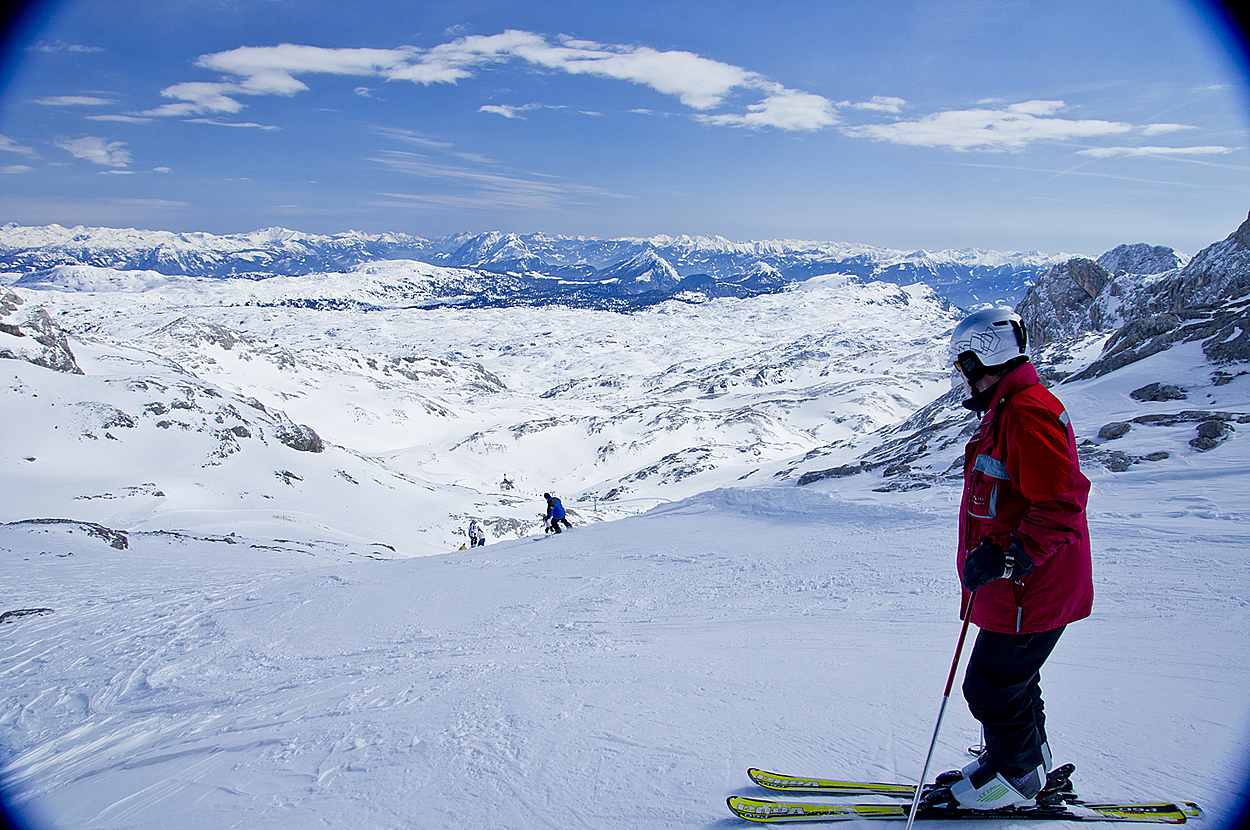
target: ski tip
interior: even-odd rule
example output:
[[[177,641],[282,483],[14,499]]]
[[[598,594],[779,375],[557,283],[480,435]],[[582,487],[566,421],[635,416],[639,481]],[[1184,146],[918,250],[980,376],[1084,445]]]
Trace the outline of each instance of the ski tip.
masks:
[[[1204,814],[1203,810],[1194,802],[1185,801],[1176,803],[1187,818],[1201,818]]]
[[[736,817],[753,822],[766,823],[775,820],[770,816],[766,806],[767,802],[746,799],[735,795],[727,797],[726,802],[729,809]]]
[[[747,769],[747,776],[754,784],[768,789],[777,790],[785,789],[788,783],[792,783],[791,777],[768,771],[758,768],[752,767]]]

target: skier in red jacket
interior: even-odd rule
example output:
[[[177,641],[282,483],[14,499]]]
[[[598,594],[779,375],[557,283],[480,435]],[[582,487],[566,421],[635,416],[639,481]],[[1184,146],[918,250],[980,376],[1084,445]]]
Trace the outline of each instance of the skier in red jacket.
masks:
[[[950,355],[971,396],[963,406],[983,415],[978,430],[966,446],[957,563],[964,590],[962,609],[980,629],[962,685],[970,710],[985,729],[985,752],[961,771],[962,777],[951,788],[959,805],[982,810],[1031,802],[1044,785],[1051,765],[1040,687],[1040,671],[1067,624],[1090,615],[1093,595],[1090,543],[1085,511],[1090,484],[1080,471],[1073,430],[1061,402],[1042,385],[1027,353],[1027,333],[1020,317],[1009,309],[997,308],[974,313],[954,329]]]

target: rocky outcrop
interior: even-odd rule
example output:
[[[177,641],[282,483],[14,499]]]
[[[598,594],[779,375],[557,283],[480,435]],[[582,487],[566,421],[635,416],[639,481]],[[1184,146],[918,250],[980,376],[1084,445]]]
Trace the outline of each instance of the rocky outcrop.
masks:
[[[324,451],[324,442],[316,432],[310,427],[287,421],[280,423],[273,428],[274,435],[280,442],[297,451],[317,453]]]
[[[6,291],[0,297],[0,358],[23,360],[55,371],[82,374],[65,334],[42,307],[34,307],[22,318],[20,311],[26,301],[13,291]]]
[[[1049,269],[1034,285],[1017,308],[1028,327],[1034,348],[1092,333],[1112,331],[1098,360],[1070,379],[1099,376],[1184,342],[1201,342],[1207,359],[1217,365],[1250,361],[1250,217],[1233,234],[1203,250],[1182,266],[1163,271],[1155,270],[1179,258],[1171,249],[1141,244],[1116,248],[1095,262],[1077,258]]]
[[[1182,268],[1149,286],[1149,310],[1155,312],[1178,312],[1188,309],[1207,307],[1250,296],[1250,215],[1247,220],[1224,240],[1207,247]]]
[[[1097,263],[1114,275],[1120,273],[1143,275],[1161,274],[1179,268],[1185,264],[1185,260],[1172,249],[1164,246],[1152,246],[1142,243],[1121,245],[1099,257]]]
[[[1108,313],[1105,302],[1098,302],[1104,294],[1117,297],[1122,293],[1114,282],[1110,271],[1095,261],[1083,258],[1076,258],[1051,268],[1042,275],[1017,308],[1027,327],[1032,345],[1038,346],[1091,331],[1100,331],[1116,327],[1120,321],[1117,316]]]

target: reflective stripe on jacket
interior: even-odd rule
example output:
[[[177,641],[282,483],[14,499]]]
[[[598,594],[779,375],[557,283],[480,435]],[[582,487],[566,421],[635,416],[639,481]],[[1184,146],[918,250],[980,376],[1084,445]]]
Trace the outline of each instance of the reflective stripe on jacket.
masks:
[[[1033,364],[1025,363],[1010,371],[996,386],[978,430],[965,449],[964,488],[960,514],[958,568],[962,574],[965,556],[987,537],[1006,549],[1016,537],[1036,567],[1020,580],[999,579],[978,589],[970,620],[980,628],[999,633],[1034,633],[1051,630],[1090,615],[1093,595],[1089,532],[1085,512],[1090,483],[1080,471],[1073,429],[1061,402],[1041,384]],[[964,609],[971,594],[963,591]]]

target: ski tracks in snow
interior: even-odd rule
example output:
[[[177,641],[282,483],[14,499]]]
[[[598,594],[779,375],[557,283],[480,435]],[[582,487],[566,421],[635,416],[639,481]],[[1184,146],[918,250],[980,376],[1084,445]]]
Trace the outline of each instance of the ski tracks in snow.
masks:
[[[747,765],[868,779],[911,781],[921,767],[958,630],[948,494],[933,493],[933,507],[838,501],[816,492],[717,491],[631,520],[580,527],[540,544],[502,543],[446,556],[379,562],[293,545],[136,538],[125,552],[80,537],[59,546],[0,528],[0,584],[19,586],[4,602],[56,611],[0,625],[0,725],[10,737],[2,772],[23,800],[75,828],[357,827],[681,828],[722,826],[724,794],[743,788]],[[1225,771],[1243,716],[1247,654],[1246,567],[1237,565],[1239,535],[1225,520],[1190,529],[1186,552],[1156,526],[1095,517],[1096,617],[1072,626],[1043,675],[1053,742],[1064,759],[1078,763],[1081,790],[1107,797],[1168,796],[1211,802],[1232,797]],[[948,711],[934,769],[961,765],[979,732],[959,700]]]

